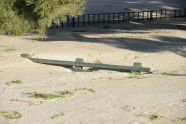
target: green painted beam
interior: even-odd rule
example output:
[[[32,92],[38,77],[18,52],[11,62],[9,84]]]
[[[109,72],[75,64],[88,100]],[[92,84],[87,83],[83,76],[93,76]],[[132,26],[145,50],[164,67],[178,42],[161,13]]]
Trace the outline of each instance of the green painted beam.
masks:
[[[33,58],[28,54],[21,54],[21,56],[29,59],[34,62],[39,63],[45,64],[49,64],[61,66],[67,66],[84,67],[91,67],[95,68],[106,69],[120,71],[124,71],[141,72],[150,72],[150,68],[144,67],[141,66],[141,63],[134,63],[134,65],[132,66],[126,66],[116,65],[104,64],[92,63],[88,63],[81,61],[69,61],[55,60],[45,59]]]

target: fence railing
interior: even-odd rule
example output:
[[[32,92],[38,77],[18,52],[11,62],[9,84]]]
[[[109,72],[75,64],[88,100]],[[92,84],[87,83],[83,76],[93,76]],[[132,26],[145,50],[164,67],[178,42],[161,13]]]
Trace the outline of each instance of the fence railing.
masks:
[[[185,17],[186,17],[186,8],[182,8],[184,9],[164,10],[152,10],[148,11],[130,12],[110,13],[106,13],[90,14],[84,14],[80,16],[76,17],[74,17],[66,16],[66,20],[59,25],[57,25],[53,24],[51,28],[55,28],[60,29],[58,28],[73,27],[87,26],[96,25],[112,24],[119,23],[123,23],[131,21],[141,21],[159,19],[168,18]]]

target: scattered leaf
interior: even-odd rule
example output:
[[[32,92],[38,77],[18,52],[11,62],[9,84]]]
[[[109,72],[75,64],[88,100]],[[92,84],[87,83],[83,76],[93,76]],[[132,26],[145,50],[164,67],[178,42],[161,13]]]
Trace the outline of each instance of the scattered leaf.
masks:
[[[0,112],[0,115],[4,116],[5,118],[12,119],[19,119],[23,116],[19,113],[17,112]]]
[[[51,117],[51,119],[57,119],[62,118],[66,115],[62,113],[59,114],[56,114]]]
[[[15,85],[13,84],[19,85],[25,83],[19,80],[14,80],[16,81],[7,82],[6,85]]]
[[[176,119],[179,121],[186,122],[186,117],[180,117]]]

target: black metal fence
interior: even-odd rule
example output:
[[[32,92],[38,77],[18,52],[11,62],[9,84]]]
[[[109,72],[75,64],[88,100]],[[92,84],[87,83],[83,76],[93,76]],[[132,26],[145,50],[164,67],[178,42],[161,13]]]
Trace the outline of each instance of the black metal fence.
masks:
[[[84,26],[99,25],[112,24],[119,23],[123,23],[131,21],[141,21],[159,19],[168,18],[185,17],[186,17],[186,8],[182,8],[184,9],[164,10],[152,10],[148,11],[130,12],[110,13],[106,13],[90,14],[82,14],[84,15],[73,18],[75,17],[66,16],[66,20],[59,25],[57,25],[53,24],[51,28],[55,28],[60,29],[58,28],[73,27],[79,27]]]

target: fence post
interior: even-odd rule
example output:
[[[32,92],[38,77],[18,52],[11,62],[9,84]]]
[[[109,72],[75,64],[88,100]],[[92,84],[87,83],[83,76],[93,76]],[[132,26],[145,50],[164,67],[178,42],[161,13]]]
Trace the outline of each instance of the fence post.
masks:
[[[128,23],[130,20],[130,12],[128,12]]]
[[[110,24],[110,14],[108,12],[108,24]]]
[[[184,16],[186,16],[186,8],[184,8]]]
[[[78,21],[77,19],[78,23],[78,28],[80,25],[80,18],[79,20],[80,17],[78,15]]]
[[[72,21],[72,26],[74,29],[75,25],[75,18],[73,16]]]
[[[105,14],[103,14],[103,24],[105,24]]]
[[[115,13],[113,13],[113,23],[115,23]]]
[[[88,13],[88,25],[90,25],[90,15]]]
[[[93,14],[93,25],[95,25],[95,14]]]
[[[118,13],[118,23],[120,23],[120,13]]]
[[[123,11],[123,23],[125,20],[125,13]]]
[[[61,28],[63,29],[64,24],[65,23],[61,22]]]
[[[142,13],[143,21],[145,20],[144,17],[144,12],[145,14],[144,10]]]
[[[69,15],[67,15],[67,27],[69,27],[69,21],[70,23]]]
[[[138,11],[138,21],[140,21],[139,16],[140,13]]]
[[[160,10],[160,17],[162,20],[163,15],[162,17],[163,11],[164,10]]]
[[[98,26],[100,23],[100,14],[96,15],[98,16]]]
[[[85,15],[83,14],[82,18],[83,16],[83,27],[85,24]]]
[[[178,16],[177,15],[177,10],[175,8],[174,13],[174,17]]]

